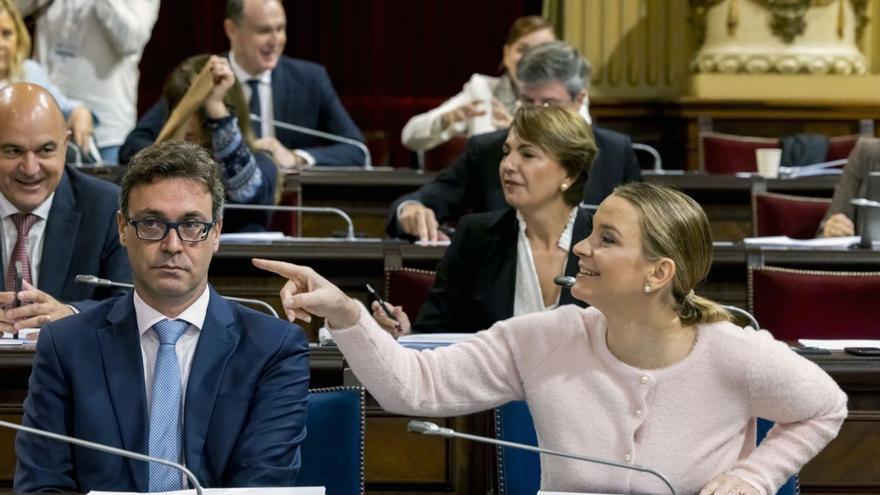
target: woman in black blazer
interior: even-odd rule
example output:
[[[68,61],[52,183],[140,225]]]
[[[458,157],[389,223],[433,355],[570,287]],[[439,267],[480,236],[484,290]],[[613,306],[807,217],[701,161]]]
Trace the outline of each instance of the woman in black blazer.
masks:
[[[512,208],[463,216],[449,248],[437,268],[437,280],[412,326],[400,307],[394,307],[393,312],[398,322],[391,321],[374,302],[373,315],[381,325],[395,335],[416,332],[472,332],[487,328],[497,321],[514,316],[578,302],[552,282],[560,274],[573,275],[578,271],[577,258],[569,249],[591,231],[591,214],[579,208],[590,167],[596,154],[596,146],[591,128],[577,112],[559,107],[524,107],[518,111],[504,145],[504,156],[498,169],[505,200]]]

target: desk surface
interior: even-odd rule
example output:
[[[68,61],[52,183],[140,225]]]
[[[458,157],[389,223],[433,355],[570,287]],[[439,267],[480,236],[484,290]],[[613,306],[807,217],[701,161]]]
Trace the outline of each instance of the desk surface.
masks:
[[[684,191],[695,190],[721,190],[750,191],[755,184],[765,184],[767,190],[778,191],[826,191],[831,192],[838,181],[840,176],[824,176],[804,177],[793,179],[764,179],[756,175],[744,176],[709,174],[698,172],[686,172],[672,171],[664,173],[657,173],[653,171],[642,171],[646,181],[668,184]],[[352,186],[356,187],[377,186],[390,186],[415,189],[432,180],[438,173],[407,169],[379,168],[372,170],[348,167],[315,167],[304,170],[301,174],[285,176],[285,188],[289,190],[297,190],[302,186]]]
[[[447,246],[422,246],[402,240],[369,238],[350,241],[340,238],[290,238],[285,240],[252,243],[232,242],[222,242],[216,257],[220,259],[236,259],[258,257],[303,262],[329,260],[382,260],[390,253],[399,253],[404,262],[409,260],[424,261],[439,261]],[[725,264],[745,264],[748,256],[757,257],[767,264],[837,267],[855,267],[880,269],[880,249],[786,247],[774,246],[746,246],[741,243],[725,242],[714,242],[714,263]]]

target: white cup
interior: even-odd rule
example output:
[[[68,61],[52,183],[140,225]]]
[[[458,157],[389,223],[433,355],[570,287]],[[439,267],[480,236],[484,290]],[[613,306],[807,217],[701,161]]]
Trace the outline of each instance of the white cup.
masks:
[[[777,178],[779,174],[779,168],[782,154],[782,150],[779,148],[763,149],[764,148],[755,150],[757,164],[758,174],[766,178]]]
[[[492,109],[491,105],[493,93],[488,81],[484,76],[474,75],[469,81],[466,86],[468,95],[472,101],[480,102],[480,109],[484,111],[483,114],[472,118],[470,134],[479,134],[494,131],[495,129],[492,122]]]

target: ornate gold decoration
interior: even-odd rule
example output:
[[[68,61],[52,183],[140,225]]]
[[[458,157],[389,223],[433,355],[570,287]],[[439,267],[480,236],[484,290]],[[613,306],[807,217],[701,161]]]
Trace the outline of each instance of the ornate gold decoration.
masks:
[[[812,0],[761,0],[761,2],[772,15],[771,26],[771,30],[773,34],[780,38],[786,43],[792,43],[795,37],[802,34],[807,26],[804,19],[807,10],[810,6]]]
[[[857,41],[861,40],[866,26],[869,20],[869,16],[867,15],[867,11],[870,0],[849,0],[853,8],[856,20],[856,25],[855,32]]]
[[[844,4],[845,0],[751,0],[763,5],[772,14],[771,28],[772,32],[786,43],[791,43],[795,38],[803,33],[806,27],[804,19],[807,9],[811,6],[826,6],[835,1],[839,2],[839,7],[837,23],[838,36],[842,38],[845,29]],[[707,11],[726,0],[689,0],[691,13],[689,20],[694,29],[699,47],[705,40],[706,19]],[[867,10],[870,0],[849,0],[853,8],[856,20],[856,39],[861,40],[865,28],[869,20]],[[739,23],[739,10],[737,2],[742,0],[729,0],[727,26],[728,34],[734,35]]]
[[[691,13],[689,20],[697,37],[698,46],[701,46],[705,40],[706,22],[706,16],[708,11],[713,7],[724,1],[725,0],[689,0]]]

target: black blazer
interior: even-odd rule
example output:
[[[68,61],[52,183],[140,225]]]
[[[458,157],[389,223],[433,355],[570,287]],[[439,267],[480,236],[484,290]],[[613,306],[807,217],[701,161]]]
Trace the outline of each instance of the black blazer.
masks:
[[[46,223],[37,288],[47,293],[61,302],[75,306],[80,310],[84,310],[101,300],[125,293],[124,289],[98,287],[75,283],[75,275],[86,274],[121,282],[131,282],[131,274],[126,251],[119,242],[116,214],[119,206],[119,187],[109,182],[89,176],[66,166],[56,190]]]
[[[437,279],[418,315],[413,326],[413,331],[423,333],[446,332],[474,332],[488,328],[498,321],[504,320],[513,316],[516,269],[518,225],[514,208],[463,216],[454,237],[437,268]],[[584,209],[579,209],[572,234],[572,247],[591,233],[592,214]],[[578,258],[570,249],[565,270],[565,275],[574,276],[578,271]],[[586,308],[586,303],[574,299],[568,289],[562,289],[559,305],[575,304]]]
[[[503,156],[502,147],[508,133],[507,128],[495,132],[474,136],[468,140],[464,154],[432,181],[414,192],[401,197],[392,205],[386,227],[387,234],[392,237],[407,237],[399,227],[396,215],[399,204],[407,200],[415,200],[433,210],[439,222],[455,219],[468,212],[476,213],[507,208],[499,178],[499,166]],[[641,170],[628,136],[609,130],[594,126],[593,131],[599,151],[591,169],[585,191],[584,203],[597,205],[609,195],[616,186],[623,183],[642,180]]]

